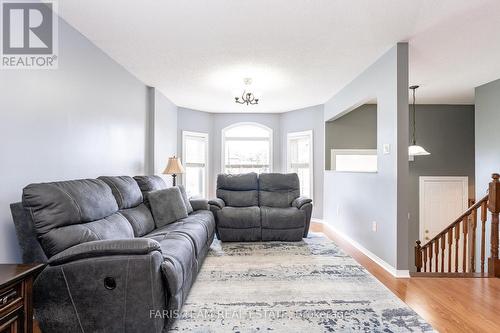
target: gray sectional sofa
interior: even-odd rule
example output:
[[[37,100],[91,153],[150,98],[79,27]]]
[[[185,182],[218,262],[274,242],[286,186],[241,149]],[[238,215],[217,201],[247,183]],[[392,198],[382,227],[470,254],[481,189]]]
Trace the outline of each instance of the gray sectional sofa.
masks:
[[[213,240],[215,225],[213,216],[206,200],[188,200],[182,189],[174,190],[181,192],[185,210],[174,212],[174,216],[166,216],[162,226],[158,228],[158,220],[163,218],[161,210],[153,211],[147,199],[160,201],[161,197],[153,194],[169,192],[162,178],[155,176],[141,176],[133,178],[125,176],[34,184],[26,186],[23,190],[22,202],[10,205],[25,262],[46,262],[47,266],[36,280],[34,286],[34,298],[35,316],[40,322],[42,332],[161,332],[166,330],[181,307],[192,285]],[[175,222],[176,214],[182,214]]]
[[[271,173],[263,173],[259,175],[255,173],[234,175],[224,174],[218,175],[217,182],[216,199],[209,201],[210,207],[215,216],[217,237],[223,241],[300,241],[303,237],[307,237],[311,218],[312,206],[312,199],[300,196],[299,177],[294,173],[287,174]]]

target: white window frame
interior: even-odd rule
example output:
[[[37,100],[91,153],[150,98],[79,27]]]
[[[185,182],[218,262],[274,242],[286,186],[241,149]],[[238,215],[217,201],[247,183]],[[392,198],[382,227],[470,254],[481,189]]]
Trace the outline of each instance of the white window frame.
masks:
[[[195,137],[203,139],[205,142],[205,170],[204,175],[205,179],[204,190],[202,194],[204,198],[208,197],[209,175],[209,133],[200,132],[186,131],[182,131],[182,156],[183,166],[186,167],[189,165],[186,161],[186,137]],[[186,187],[186,178],[184,175],[182,178],[182,184]]]
[[[225,157],[226,153],[225,149],[226,137],[225,132],[233,128],[243,125],[250,125],[259,127],[264,129],[269,132],[269,140],[264,140],[269,142],[269,172],[273,172],[273,129],[269,127],[259,123],[255,122],[239,122],[230,125],[222,129],[221,134],[221,169],[223,173],[226,173]],[[232,139],[232,140],[249,141],[263,141],[261,137],[247,137],[239,138],[241,137]]]
[[[336,172],[347,173],[377,173],[378,171],[378,154],[377,149],[331,149],[331,170]],[[377,170],[373,171],[337,171],[336,168],[336,156],[338,155],[372,155],[377,156]]]
[[[287,135],[286,160],[287,158],[287,172],[291,172],[291,165],[290,142],[294,138],[308,136],[310,141],[309,161],[310,161],[309,165],[310,171],[309,175],[310,181],[310,198],[313,199],[314,189],[314,147],[313,130],[305,130],[307,131],[293,132],[288,132]]]

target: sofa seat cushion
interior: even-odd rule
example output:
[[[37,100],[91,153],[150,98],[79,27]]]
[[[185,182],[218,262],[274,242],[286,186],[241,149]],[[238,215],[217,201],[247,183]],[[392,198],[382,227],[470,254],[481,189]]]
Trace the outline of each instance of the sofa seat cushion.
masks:
[[[230,228],[226,228],[218,227],[218,236],[221,241],[226,242],[253,242],[262,240],[262,229],[259,227],[250,228],[242,229]]]
[[[167,286],[169,294],[174,295],[181,291],[188,291],[193,281],[198,264],[194,253],[195,249],[191,239],[186,235],[179,233],[172,233],[168,234],[158,235],[149,238],[156,240],[159,243],[164,261],[162,265],[162,271],[165,277],[168,282]]]
[[[188,216],[187,210],[179,188],[177,187],[172,187],[166,189],[150,192],[147,195],[155,222],[157,228],[159,228],[166,225]]]
[[[242,229],[260,227],[260,209],[256,206],[251,207],[226,207],[216,212],[218,219],[218,227],[225,228],[229,228]]]
[[[306,217],[305,212],[300,210],[295,207],[280,208],[272,207],[267,207],[265,206],[260,208],[261,218],[262,224],[262,228],[271,229],[285,229],[300,228],[305,226]]]
[[[188,237],[192,242],[194,246],[195,250],[194,254],[198,257],[202,250],[206,245],[208,241],[209,236],[204,225],[200,223],[188,223],[179,221],[165,226],[157,229],[143,237],[148,238],[154,238],[158,236],[167,236],[171,234],[182,234]]]
[[[185,223],[195,223],[202,224],[205,228],[207,234],[208,240],[210,240],[215,231],[215,221],[214,216],[211,211],[205,210],[198,210],[200,211],[195,211],[185,218],[180,220],[181,221]]]

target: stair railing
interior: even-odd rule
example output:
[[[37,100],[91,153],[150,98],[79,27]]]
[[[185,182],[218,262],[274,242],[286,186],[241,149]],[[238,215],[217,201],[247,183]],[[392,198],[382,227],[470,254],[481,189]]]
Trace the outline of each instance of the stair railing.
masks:
[[[466,276],[476,276],[476,247],[478,216],[480,220],[480,272],[479,276],[495,276],[500,277],[499,242],[500,185],[500,175],[495,173],[489,185],[488,195],[481,199],[470,207],[452,223],[422,246],[418,239],[415,248],[415,263],[418,273],[440,273],[446,275],[460,274]],[[490,255],[488,262],[488,274],[485,273],[485,243],[486,225],[488,221],[488,210],[491,214]],[[459,261],[460,251],[462,259],[461,266]]]

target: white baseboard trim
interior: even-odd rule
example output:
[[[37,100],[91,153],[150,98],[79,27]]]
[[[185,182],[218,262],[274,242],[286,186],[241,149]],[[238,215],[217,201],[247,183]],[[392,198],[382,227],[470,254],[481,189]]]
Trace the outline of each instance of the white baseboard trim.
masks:
[[[388,272],[396,278],[410,278],[409,270],[398,270],[391,265],[357,242],[345,234],[329,224],[324,222],[323,220],[317,219],[311,219],[312,222],[319,223],[323,224],[323,228],[326,228],[342,237],[343,239],[347,241],[357,249],[372,260],[377,264]]]

